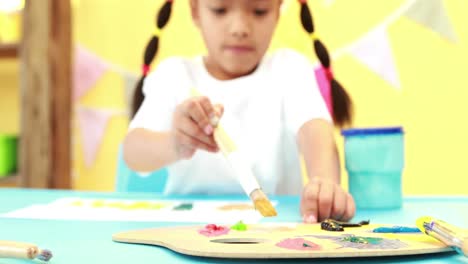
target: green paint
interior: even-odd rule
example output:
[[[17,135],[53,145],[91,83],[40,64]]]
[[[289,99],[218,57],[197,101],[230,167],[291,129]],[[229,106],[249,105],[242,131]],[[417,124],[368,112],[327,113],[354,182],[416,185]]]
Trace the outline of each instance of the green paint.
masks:
[[[348,236],[350,237],[346,237],[342,238],[342,241],[346,241],[354,243],[365,244],[370,244],[375,245],[380,244],[383,239],[381,238],[366,237],[354,236]]]
[[[247,225],[245,224],[241,221],[240,221],[235,224],[236,225],[231,226],[232,231],[233,230],[242,231],[246,231],[247,229]]]
[[[309,244],[305,243],[304,242],[302,246],[305,247],[311,247]]]
[[[188,210],[192,210],[193,206],[193,204],[191,203],[185,203],[181,204],[173,208],[173,210],[180,211]]]

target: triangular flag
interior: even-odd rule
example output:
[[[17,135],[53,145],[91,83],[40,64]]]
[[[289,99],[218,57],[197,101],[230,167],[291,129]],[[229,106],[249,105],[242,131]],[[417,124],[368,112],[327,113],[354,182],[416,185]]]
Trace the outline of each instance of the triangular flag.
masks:
[[[457,37],[446,10],[444,4],[442,0],[418,0],[403,14],[408,18],[436,32],[443,37],[453,42],[457,42]]]
[[[75,50],[74,64],[73,71],[73,98],[75,101],[85,94],[90,89],[91,89],[107,70],[109,66],[102,60],[97,56],[88,51],[84,48],[78,45]]]
[[[82,137],[82,141],[83,147],[85,164],[87,167],[91,167],[95,160],[98,150],[100,146],[109,120],[112,115],[111,113],[104,111],[90,109],[84,108],[78,108],[78,120]]]
[[[372,31],[359,40],[350,48],[349,52],[361,62],[370,68],[374,72],[395,87],[400,88],[400,83],[394,60],[392,51],[386,30],[378,28],[380,29]]]
[[[139,80],[139,76],[138,76],[135,74],[128,72],[124,72],[122,75],[124,80],[126,101],[129,108],[131,106],[133,99],[134,93],[136,86],[136,85]]]
[[[327,77],[326,71],[323,67],[319,67],[315,69],[315,74],[318,86],[321,94],[325,102],[329,112],[332,117],[333,115],[332,103],[331,92],[331,86],[330,82]]]

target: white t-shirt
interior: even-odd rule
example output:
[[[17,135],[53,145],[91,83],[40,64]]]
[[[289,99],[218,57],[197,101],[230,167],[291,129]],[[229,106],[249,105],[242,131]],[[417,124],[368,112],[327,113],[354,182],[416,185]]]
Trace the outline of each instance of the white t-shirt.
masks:
[[[143,128],[154,131],[166,132],[171,129],[172,115],[177,105],[191,96],[191,89],[195,88],[202,94],[210,98],[211,102],[224,105],[224,113],[221,123],[251,166],[253,172],[263,190],[268,194],[300,194],[303,186],[296,136],[302,125],[313,119],[324,119],[332,122],[325,104],[318,89],[313,66],[306,57],[294,51],[283,49],[265,56],[255,71],[249,75],[231,80],[223,81],[213,78],[206,69],[201,56],[192,59],[180,58],[172,58],[162,61],[154,72],[147,77],[144,83],[145,100],[130,125],[130,129]],[[229,165],[221,153],[211,153],[200,150],[189,160],[183,160],[168,166],[169,175],[165,190],[165,194],[235,194],[244,193]]]

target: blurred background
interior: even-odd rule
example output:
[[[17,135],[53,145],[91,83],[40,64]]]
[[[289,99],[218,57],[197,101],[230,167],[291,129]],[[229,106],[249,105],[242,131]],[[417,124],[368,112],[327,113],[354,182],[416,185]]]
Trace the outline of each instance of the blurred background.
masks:
[[[362,0],[309,0],[318,34],[327,45],[333,57],[334,73],[350,93],[355,104],[355,127],[403,126],[405,133],[405,168],[403,178],[403,194],[408,195],[468,195],[468,163],[467,158],[468,136],[468,76],[468,18],[464,11],[468,10],[468,0],[390,0],[384,1]],[[76,0],[70,2],[70,15],[71,62],[70,135],[69,140],[70,164],[59,176],[70,183],[64,186],[45,185],[40,187],[101,191],[114,191],[117,168],[117,155],[129,122],[129,97],[140,74],[143,50],[154,30],[156,13],[164,0],[115,1],[111,0]],[[29,101],[20,98],[25,95],[21,83],[28,74],[22,66],[31,54],[42,51],[28,44],[29,52],[22,53],[22,41],[35,29],[28,29],[31,23],[23,24],[26,13],[24,0],[0,0],[0,186],[17,187],[26,185],[23,177],[36,177],[34,173],[20,168],[30,166],[29,162],[18,162],[23,154],[17,146],[22,142],[29,142],[22,117]],[[190,56],[203,52],[204,48],[196,28],[192,24],[187,0],[176,1],[170,23],[163,32],[160,52],[153,69],[159,61],[173,55]],[[298,4],[296,0],[284,0],[280,22],[270,50],[285,47],[290,47],[304,54],[316,63],[309,38],[300,25]],[[37,13],[30,19],[49,21],[51,13]],[[343,138],[337,130],[336,138],[343,157]],[[343,184],[347,185],[346,172],[343,168]],[[54,0],[33,0],[50,4]]]

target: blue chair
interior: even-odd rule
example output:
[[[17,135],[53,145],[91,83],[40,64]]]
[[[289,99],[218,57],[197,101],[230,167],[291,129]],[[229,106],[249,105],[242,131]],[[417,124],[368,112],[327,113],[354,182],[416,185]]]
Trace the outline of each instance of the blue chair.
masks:
[[[118,154],[117,166],[116,189],[117,192],[135,192],[158,193],[162,193],[165,187],[168,175],[167,169],[163,169],[152,172],[147,175],[143,175],[130,169],[126,164],[123,158],[123,150],[120,146]]]

